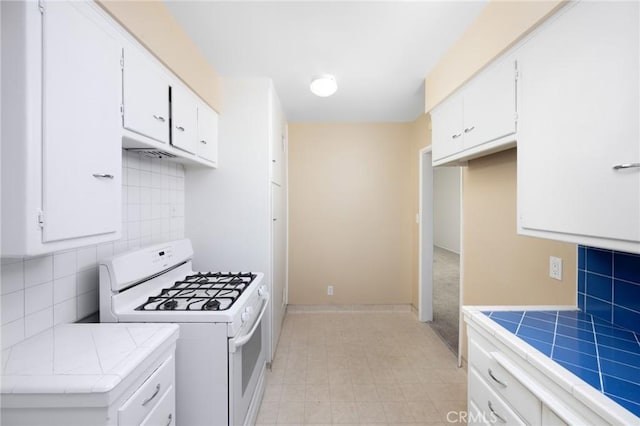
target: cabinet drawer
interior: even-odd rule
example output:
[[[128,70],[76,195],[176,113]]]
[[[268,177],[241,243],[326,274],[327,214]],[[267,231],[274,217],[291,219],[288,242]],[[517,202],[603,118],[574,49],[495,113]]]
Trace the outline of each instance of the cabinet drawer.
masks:
[[[140,426],[172,426],[176,424],[175,415],[175,393],[174,388],[172,385],[160,399],[148,415],[140,424]]]
[[[119,425],[138,425],[142,419],[149,414],[172,386],[174,382],[174,359],[172,355],[157,369],[151,375],[118,410]]]
[[[475,369],[471,366],[468,376],[469,398],[477,408],[481,410],[483,421],[492,424],[521,425],[527,425],[509,406],[483,379]],[[541,424],[538,419],[538,422],[533,424]]]
[[[487,342],[474,338],[469,340],[469,363],[488,384],[500,395],[530,424],[540,424],[541,418],[541,404],[539,400],[510,373],[500,366],[490,353],[498,351],[494,346]]]

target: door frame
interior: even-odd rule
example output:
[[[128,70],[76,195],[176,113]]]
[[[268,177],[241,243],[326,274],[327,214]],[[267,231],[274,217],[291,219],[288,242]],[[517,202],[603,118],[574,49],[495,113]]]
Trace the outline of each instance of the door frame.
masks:
[[[418,317],[421,322],[433,321],[433,235],[434,220],[433,215],[433,186],[434,182],[432,161],[432,145],[420,149],[418,158],[419,164],[419,196],[418,231],[419,235],[418,262]],[[458,342],[458,367],[462,367],[462,351],[464,324],[461,307],[463,306],[464,274],[462,266],[464,259],[464,247],[463,243],[464,227],[463,178],[463,166],[459,167],[460,179],[459,193],[460,201],[460,257],[459,280],[459,319]],[[424,184],[426,175],[430,177],[427,188]],[[427,270],[432,272],[427,274]]]
[[[433,258],[433,180],[432,149],[431,145],[419,150],[419,197],[418,230],[419,238],[418,243],[419,247],[418,252],[418,317],[421,322],[433,321],[433,276],[432,272]],[[426,186],[425,185],[425,177],[430,177]]]

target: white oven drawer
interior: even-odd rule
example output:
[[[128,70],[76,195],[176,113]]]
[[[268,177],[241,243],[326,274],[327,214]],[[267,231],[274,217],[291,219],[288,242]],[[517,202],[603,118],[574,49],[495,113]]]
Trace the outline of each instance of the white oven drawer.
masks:
[[[158,403],[158,401],[165,397],[169,389],[173,387],[174,381],[174,357],[170,355],[151,375],[118,410],[118,424],[121,426],[138,425],[152,410]]]
[[[475,334],[469,340],[468,348],[469,358],[469,363],[488,384],[505,400],[512,406],[527,423],[532,424],[540,424],[541,420],[541,401],[532,393],[513,375],[508,372],[496,362],[491,353],[499,351],[493,345]]]
[[[162,396],[144,420],[140,424],[140,426],[173,426],[176,424],[175,415],[175,394],[174,387],[170,386],[168,390]]]

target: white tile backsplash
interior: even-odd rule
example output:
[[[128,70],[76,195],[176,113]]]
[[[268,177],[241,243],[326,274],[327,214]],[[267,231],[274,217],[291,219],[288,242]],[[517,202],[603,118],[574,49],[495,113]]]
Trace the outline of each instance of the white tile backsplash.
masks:
[[[77,268],[77,254],[75,250],[71,251],[63,252],[54,254],[53,259],[53,275],[54,279],[76,274]]]
[[[24,292],[25,291],[22,290],[11,293],[2,296],[2,300],[1,307],[2,311],[1,313],[2,325],[4,325],[17,320],[24,316]]]
[[[21,290],[24,288],[24,262],[19,261],[12,263],[2,264],[0,277],[1,281],[1,294],[6,294]]]
[[[51,328],[53,325],[53,307],[51,306],[48,308],[40,311],[26,316],[25,319],[25,339],[47,329]]]
[[[55,280],[53,287],[53,297],[54,295],[53,303],[56,304],[70,299],[74,299],[77,295],[76,286],[76,274],[72,274]]]
[[[24,286],[29,287],[44,283],[53,280],[53,256],[47,255],[25,260],[24,271]]]
[[[123,151],[122,224],[122,236],[120,240],[96,246],[89,246],[34,258],[15,259],[3,258],[0,270],[1,279],[0,286],[2,315],[1,340],[4,349],[32,335],[58,324],[74,322],[98,311],[99,278],[97,265],[101,260],[128,250],[184,237],[184,165],[163,160],[154,159]]]
[[[49,308],[53,305],[53,282],[46,283],[31,287],[25,289],[24,306],[25,304],[25,314],[27,315]]]

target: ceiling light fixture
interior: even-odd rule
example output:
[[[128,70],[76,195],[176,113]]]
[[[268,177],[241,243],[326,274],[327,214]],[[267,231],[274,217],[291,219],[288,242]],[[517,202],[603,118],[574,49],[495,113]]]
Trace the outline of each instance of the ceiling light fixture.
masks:
[[[324,75],[317,77],[313,78],[310,85],[310,89],[312,93],[320,97],[327,97],[333,95],[337,90],[337,83],[335,77],[332,75]]]

